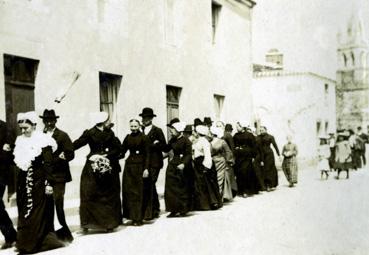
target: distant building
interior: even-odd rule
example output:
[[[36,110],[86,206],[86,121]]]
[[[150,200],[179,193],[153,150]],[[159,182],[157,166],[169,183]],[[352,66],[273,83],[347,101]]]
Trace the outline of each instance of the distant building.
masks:
[[[259,120],[261,125],[265,125],[268,129],[276,138],[277,143],[281,147],[286,141],[286,135],[292,135],[300,150],[299,157],[307,159],[311,159],[315,157],[318,143],[318,136],[330,133],[336,131],[335,104],[335,81],[320,75],[309,72],[295,72],[277,69],[271,70],[271,67],[261,65],[261,71],[254,71],[252,90],[255,111]]]
[[[49,1],[34,0],[30,1],[3,1],[0,5],[1,18],[0,31],[0,103],[0,118],[5,119],[15,128],[17,112],[35,110],[42,114],[44,108],[55,108],[60,117],[59,126],[70,134],[73,139],[77,138],[85,129],[90,127],[89,112],[103,110],[108,111],[111,119],[115,124],[114,129],[121,140],[129,132],[128,121],[132,118],[136,118],[144,106],[152,107],[157,115],[155,123],[164,128],[166,123],[176,116],[189,123],[196,117],[211,116],[213,120],[222,119],[228,122],[234,122],[240,118],[252,120],[252,101],[250,84],[252,79],[251,48],[251,31],[253,0],[215,0],[211,1],[187,0],[149,0],[145,1],[111,0]]]
[[[365,37],[363,25],[358,15],[353,15],[349,21],[345,30],[338,34],[338,44],[337,55],[338,59],[337,82],[337,122],[338,128],[350,128],[355,129],[359,126],[365,126],[369,125],[369,70],[368,61],[369,47]]]

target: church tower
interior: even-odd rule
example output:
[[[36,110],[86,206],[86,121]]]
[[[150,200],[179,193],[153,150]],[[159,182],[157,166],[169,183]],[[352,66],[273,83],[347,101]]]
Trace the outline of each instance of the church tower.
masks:
[[[337,81],[336,93],[337,113],[337,126],[339,129],[346,128],[351,128],[355,130],[359,126],[367,126],[369,123],[369,68],[368,58],[369,51],[368,44],[365,38],[364,29],[359,15],[352,15],[344,31],[338,34],[338,43],[337,56],[338,60]]]

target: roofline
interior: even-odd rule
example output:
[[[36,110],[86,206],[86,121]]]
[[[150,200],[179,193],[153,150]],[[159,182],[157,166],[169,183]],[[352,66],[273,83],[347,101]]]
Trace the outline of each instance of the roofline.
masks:
[[[323,79],[336,84],[336,80],[311,72],[296,72],[290,71],[274,70],[270,70],[272,71],[254,72],[253,74],[253,78],[273,77],[284,76],[296,76],[309,75],[313,76],[317,78]]]

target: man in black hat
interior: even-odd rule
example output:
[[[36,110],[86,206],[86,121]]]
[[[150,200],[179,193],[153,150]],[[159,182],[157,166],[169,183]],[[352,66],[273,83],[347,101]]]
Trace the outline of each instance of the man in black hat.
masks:
[[[210,117],[204,117],[204,119],[203,124],[208,127],[210,128],[211,127],[213,122]]]
[[[69,164],[69,161],[73,160],[74,156],[74,151],[73,144],[68,134],[61,130],[56,127],[56,123],[59,116],[56,116],[55,111],[51,110],[45,109],[42,116],[39,117],[42,118],[44,125],[44,133],[50,134],[57,144],[58,148],[53,154],[53,177],[55,181],[53,188],[53,194],[57,216],[59,222],[62,228],[56,231],[57,236],[61,239],[69,242],[73,242],[73,237],[66,222],[64,210],[64,199],[65,189],[66,183],[72,181]]]
[[[152,124],[152,120],[156,116],[151,108],[145,107],[139,115],[142,119],[143,129],[144,134],[149,138],[150,144],[150,154],[149,171],[151,179],[152,193],[152,203],[153,217],[155,218],[159,217],[160,213],[160,205],[158,196],[156,188],[156,184],[160,171],[163,166],[163,156],[162,152],[166,144],[165,136],[162,129]]]
[[[3,235],[5,239],[5,243],[0,247],[3,249],[11,248],[16,240],[17,233],[13,226],[13,224],[8,214],[5,209],[5,206],[3,201],[3,197],[5,189],[8,184],[10,171],[10,166],[12,159],[7,125],[4,121],[0,120],[0,230]]]

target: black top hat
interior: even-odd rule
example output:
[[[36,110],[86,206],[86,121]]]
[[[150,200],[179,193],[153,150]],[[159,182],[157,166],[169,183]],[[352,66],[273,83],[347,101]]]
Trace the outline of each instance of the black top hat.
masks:
[[[139,116],[144,117],[156,117],[156,115],[154,113],[152,108],[146,107],[144,109],[143,107],[142,113],[139,114]]]
[[[212,125],[213,122],[210,117],[204,117],[204,119],[203,123],[206,125]]]
[[[192,125],[186,125],[186,126],[183,132],[192,133],[193,130]]]
[[[52,108],[51,110],[45,109],[42,116],[39,116],[40,118],[45,119],[56,119],[60,117],[58,116],[56,116],[55,112]]]
[[[170,122],[170,123],[166,125],[169,127],[170,127],[175,123],[179,122],[181,121],[177,118],[173,118]]]
[[[234,131],[233,130],[233,128],[232,124],[227,123],[225,126],[225,131],[230,132]]]

